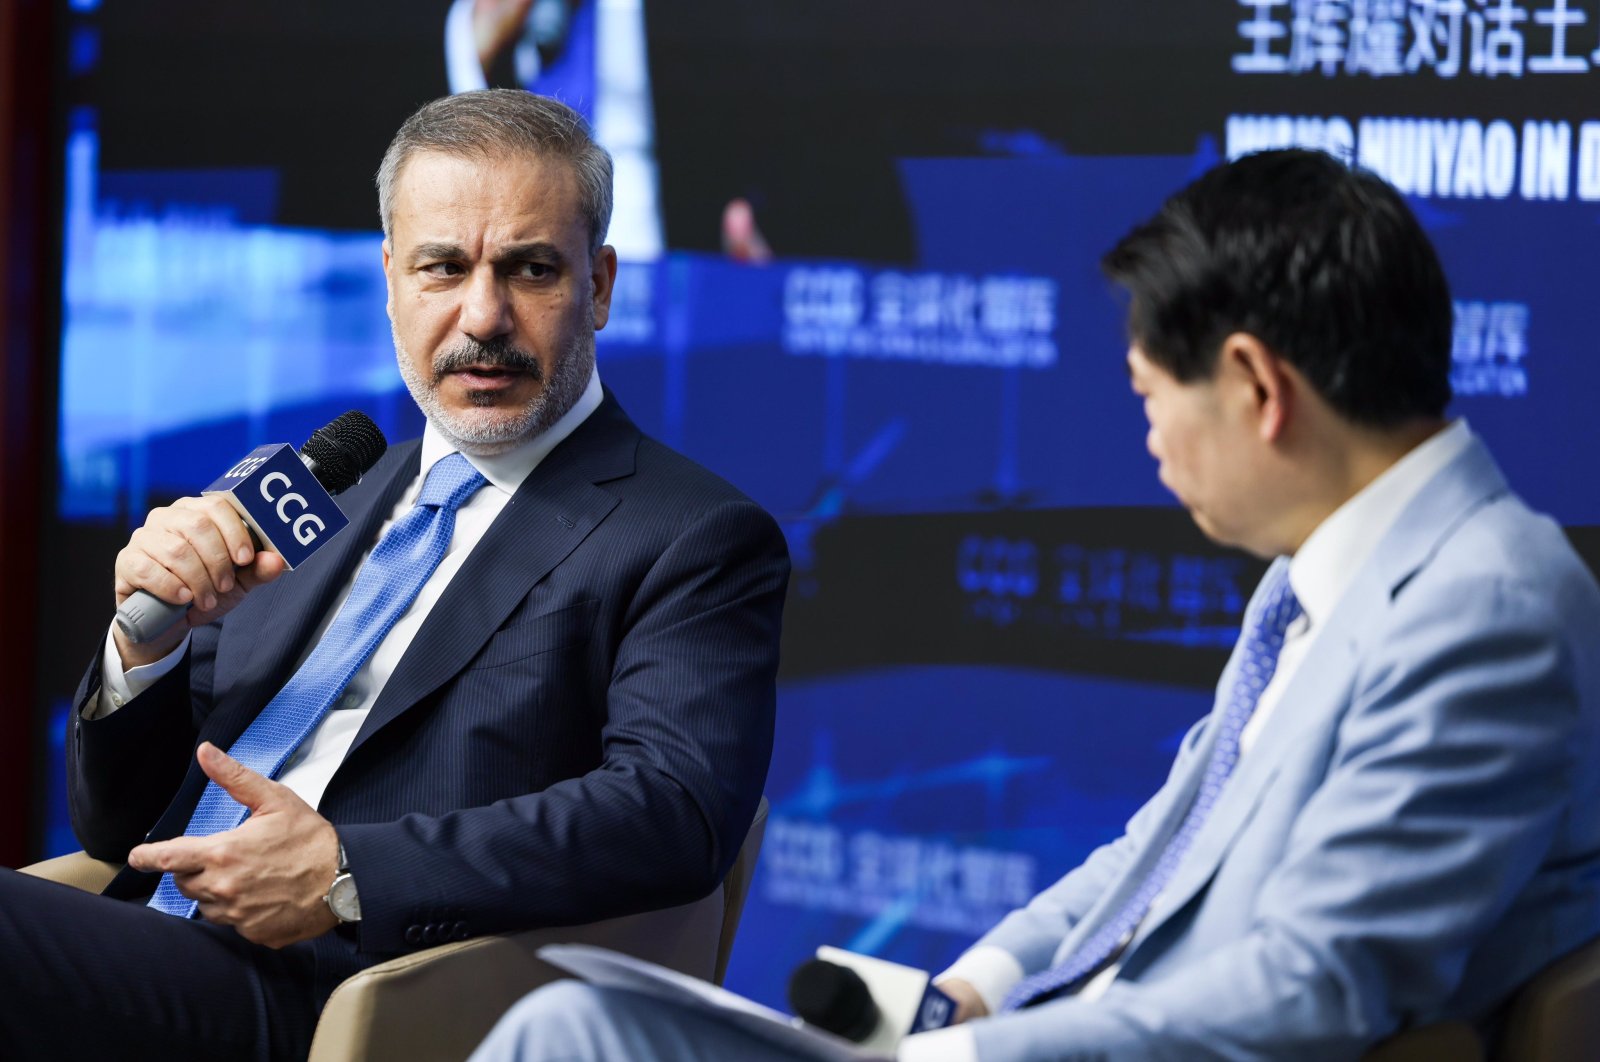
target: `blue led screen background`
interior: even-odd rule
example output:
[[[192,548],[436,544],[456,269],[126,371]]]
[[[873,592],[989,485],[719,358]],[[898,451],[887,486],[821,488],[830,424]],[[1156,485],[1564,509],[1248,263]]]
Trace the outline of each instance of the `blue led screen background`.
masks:
[[[1160,779],[1181,735],[1203,712],[1261,562],[1208,544],[1158,484],[1126,376],[1121,308],[1097,272],[1098,255],[1186,180],[1225,156],[1299,143],[1352,155],[1405,190],[1445,260],[1456,298],[1455,402],[1532,504],[1555,515],[1593,558],[1600,503],[1589,466],[1600,445],[1594,312],[1600,228],[1600,1],[1077,2],[540,0],[519,43],[486,71],[460,59],[460,3],[208,5],[194,0],[75,0],[68,7],[61,425],[52,548],[80,562],[42,667],[58,742],[73,684],[104,631],[111,557],[150,506],[195,490],[256,444],[295,441],[351,406],[368,410],[395,439],[422,427],[395,370],[384,303],[372,175],[391,132],[423,100],[482,82],[554,91],[586,112],[618,160],[618,304],[599,342],[600,373],[642,428],[723,474],[779,516],[796,564],[786,623],[770,827],[728,984],[779,1006],[786,972],[820,942],[934,967],[1116,832]],[[52,853],[73,848],[58,772],[48,781],[46,835]],[[729,204],[748,204],[770,259],[730,225]]]

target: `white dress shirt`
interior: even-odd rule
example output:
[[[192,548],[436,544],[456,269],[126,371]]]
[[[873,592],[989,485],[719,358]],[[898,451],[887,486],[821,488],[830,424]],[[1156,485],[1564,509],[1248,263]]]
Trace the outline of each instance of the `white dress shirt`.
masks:
[[[369,712],[430,611],[463,563],[531,471],[601,405],[603,395],[597,369],[575,406],[546,431],[503,454],[485,457],[467,455],[468,461],[490,481],[457,510],[453,534],[445,556],[414,599],[321,720],[288,760],[278,780],[315,808]],[[124,671],[109,630],[102,661],[102,688],[89,718],[102,718],[127,703],[176,666],[189,646],[188,638],[162,660]],[[430,422],[423,433],[420,470],[388,517],[373,544],[413,507],[429,470],[439,460],[456,451]],[[353,586],[358,564],[301,656],[302,663],[332,621]]]
[[[1431,479],[1467,448],[1473,437],[1464,419],[1454,422],[1413,449],[1320,523],[1290,561],[1289,581],[1303,612],[1287,629],[1274,674],[1240,736],[1240,758],[1248,753],[1277,710],[1286,688],[1310,651],[1325,622],[1367,560],[1401,513]],[[1014,956],[998,947],[979,945],[965,953],[938,978],[959,978],[973,985],[992,1014],[996,1014],[1005,996],[1026,975]],[[975,1042],[970,1027],[958,1026],[906,1038],[899,1049],[898,1062],[976,1062]],[[1076,993],[1079,998],[1094,1000],[1102,996],[1121,969],[1117,960],[1095,975]]]

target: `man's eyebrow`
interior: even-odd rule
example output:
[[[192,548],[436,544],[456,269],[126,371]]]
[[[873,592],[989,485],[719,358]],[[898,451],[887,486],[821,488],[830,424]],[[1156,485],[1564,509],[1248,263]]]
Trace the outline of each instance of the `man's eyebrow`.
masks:
[[[494,260],[497,264],[534,259],[558,263],[563,259],[560,249],[554,244],[547,241],[532,241],[524,243],[514,244],[502,249],[495,255]]]
[[[499,250],[492,259],[496,265],[527,260],[539,260],[559,265],[564,259],[558,246],[548,241],[531,241],[507,246]],[[409,260],[412,264],[439,261],[464,261],[469,257],[466,251],[459,245],[447,242],[428,242],[417,245],[410,253]]]
[[[421,244],[413,249],[408,260],[413,263],[425,261],[459,260],[465,257],[465,253],[459,245],[445,242],[431,242]]]

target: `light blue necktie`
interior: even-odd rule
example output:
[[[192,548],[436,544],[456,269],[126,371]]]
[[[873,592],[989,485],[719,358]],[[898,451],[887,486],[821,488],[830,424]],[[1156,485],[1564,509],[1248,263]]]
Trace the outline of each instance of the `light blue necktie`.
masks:
[[[430,470],[414,507],[390,528],[362,566],[342,607],[305,662],[227,751],[231,756],[252,770],[272,779],[315,727],[413,600],[443,558],[453,535],[456,509],[488,481],[458,452],[438,461]],[[208,783],[185,830],[185,836],[207,836],[239,826],[249,813],[213,781]],[[192,917],[198,904],[179,893],[171,874],[164,874],[148,906],[181,917]]]
[[[1245,620],[1242,655],[1236,677],[1218,715],[1219,732],[1197,794],[1185,818],[1166,845],[1152,870],[1125,904],[1062,963],[1024,979],[1005,997],[1000,1010],[1011,1011],[1042,1001],[1075,986],[1098,969],[1120,949],[1146,915],[1155,898],[1164,890],[1213,808],[1239,757],[1239,737],[1275,671],[1287,627],[1302,612],[1288,581],[1288,564],[1282,561],[1269,570]]]

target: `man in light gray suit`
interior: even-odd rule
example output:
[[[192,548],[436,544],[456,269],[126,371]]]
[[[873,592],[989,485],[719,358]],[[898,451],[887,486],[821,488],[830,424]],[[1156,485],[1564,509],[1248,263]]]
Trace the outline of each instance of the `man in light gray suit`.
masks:
[[[1525,508],[1464,421],[1447,421],[1452,307],[1442,268],[1420,227],[1392,187],[1316,152],[1282,151],[1248,157],[1206,173],[1106,255],[1105,271],[1130,291],[1130,379],[1144,403],[1161,478],[1211,537],[1275,560],[1253,597],[1212,713],[1187,735],[1167,782],[1114,841],[988,933],[939,978],[960,1004],[958,1025],[904,1041],[900,1060],[1344,1059],[1407,1027],[1453,1018],[1489,1025],[1501,1003],[1536,971],[1600,932],[1600,592],[1554,522]],[[484,1046],[486,1058],[777,1058],[746,1035],[623,993],[557,986],[518,1006]]]

